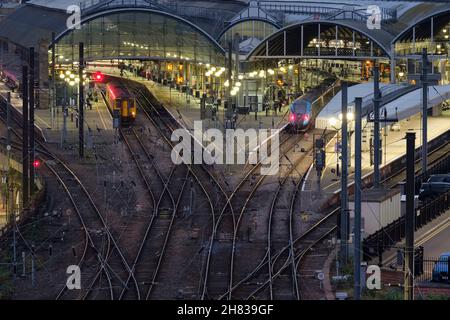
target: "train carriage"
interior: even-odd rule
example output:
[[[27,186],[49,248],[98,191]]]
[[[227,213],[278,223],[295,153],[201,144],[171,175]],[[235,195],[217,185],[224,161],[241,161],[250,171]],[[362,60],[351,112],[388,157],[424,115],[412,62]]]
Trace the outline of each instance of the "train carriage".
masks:
[[[289,120],[292,127],[296,129],[305,129],[309,126],[311,114],[311,108],[312,104],[307,97],[301,97],[294,100],[290,107],[290,116]]]
[[[310,90],[302,96],[294,100],[290,106],[289,115],[289,128],[291,132],[295,132],[304,131],[308,129],[311,125],[313,121],[313,117],[319,110],[313,110],[313,103],[336,82],[336,78],[330,77],[325,79],[317,86]]]
[[[136,99],[134,95],[125,87],[119,84],[111,82],[106,85],[106,98],[108,103],[108,107],[112,115],[114,112],[114,110],[120,110],[121,123],[125,126],[131,124],[135,120],[137,112],[136,111]]]

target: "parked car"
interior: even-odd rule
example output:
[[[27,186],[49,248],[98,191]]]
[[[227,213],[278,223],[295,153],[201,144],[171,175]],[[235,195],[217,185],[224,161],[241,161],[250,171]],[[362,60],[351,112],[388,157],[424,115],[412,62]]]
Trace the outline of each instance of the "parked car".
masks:
[[[436,262],[432,272],[432,281],[435,282],[448,282],[449,280],[449,266],[450,252],[446,252],[442,254],[441,255],[438,261]]]
[[[419,193],[419,200],[423,201],[424,199],[429,198],[433,198],[438,196],[450,190],[450,174],[437,174],[435,175],[431,175],[427,182],[422,183]]]

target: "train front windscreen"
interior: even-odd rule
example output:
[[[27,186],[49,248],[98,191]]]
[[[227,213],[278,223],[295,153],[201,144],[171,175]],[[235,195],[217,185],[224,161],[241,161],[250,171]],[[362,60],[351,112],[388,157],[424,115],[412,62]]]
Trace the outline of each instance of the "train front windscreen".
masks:
[[[294,101],[291,106],[291,112],[297,114],[303,114],[307,113],[308,105],[309,102],[303,99],[299,99],[295,101]]]
[[[298,129],[301,129],[305,127],[309,124],[309,122],[311,115],[311,103],[307,100],[304,98],[300,98],[292,103],[290,107],[290,121],[291,125]]]

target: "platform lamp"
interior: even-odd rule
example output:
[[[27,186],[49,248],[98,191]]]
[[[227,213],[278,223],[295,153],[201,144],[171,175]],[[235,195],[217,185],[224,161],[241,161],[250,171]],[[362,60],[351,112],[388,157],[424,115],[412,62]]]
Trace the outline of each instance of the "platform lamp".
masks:
[[[336,176],[339,177],[340,175],[339,165],[339,161],[340,147],[339,149],[340,140],[339,133],[341,129],[341,127],[337,127],[338,121],[339,120],[334,117],[332,117],[328,119],[328,124],[337,132],[336,135],[336,145],[335,149],[336,157]]]
[[[67,128],[68,106],[68,88],[72,88],[78,85],[80,81],[83,81],[84,86],[88,81],[86,72],[83,73],[82,80],[80,78],[78,74],[76,76],[70,69],[65,71],[60,71],[59,78],[64,81],[63,86],[63,90],[64,92],[62,110],[63,108],[63,129],[61,135],[61,148],[63,148],[66,141],[67,135]]]

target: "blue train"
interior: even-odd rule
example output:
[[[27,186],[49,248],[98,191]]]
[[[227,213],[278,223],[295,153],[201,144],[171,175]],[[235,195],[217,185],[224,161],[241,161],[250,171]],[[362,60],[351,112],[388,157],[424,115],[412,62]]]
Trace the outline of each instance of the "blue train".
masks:
[[[289,121],[290,125],[293,130],[305,129],[309,127],[311,116],[312,102],[304,96],[294,100],[290,106]]]
[[[317,114],[321,110],[312,110],[313,108],[312,104],[316,100],[332,86],[335,82],[337,78],[331,77],[325,79],[317,86],[308,91],[307,93],[298,98],[294,100],[290,106],[289,119],[289,129],[293,132],[297,132],[306,131],[310,126],[313,121],[313,115]]]

